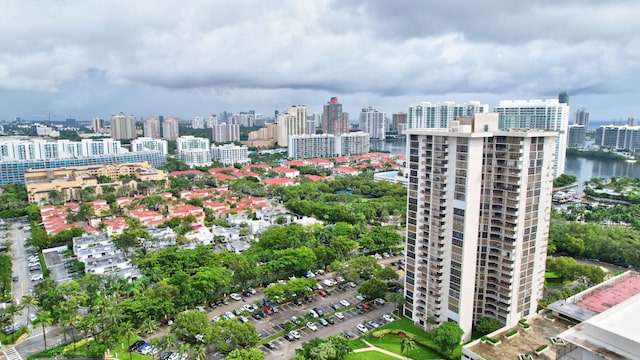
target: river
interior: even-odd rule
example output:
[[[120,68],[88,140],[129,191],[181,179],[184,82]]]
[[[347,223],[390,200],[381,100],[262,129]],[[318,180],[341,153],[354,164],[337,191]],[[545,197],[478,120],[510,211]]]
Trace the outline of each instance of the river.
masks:
[[[579,185],[576,191],[581,192],[583,188],[583,183],[594,177],[627,176],[634,178],[640,178],[640,163],[629,163],[625,161],[616,161],[606,160],[588,159],[576,157],[567,157],[565,165],[565,173],[576,177]],[[371,146],[372,151],[375,149],[400,154],[406,154],[406,143],[404,139],[389,141],[372,141]]]

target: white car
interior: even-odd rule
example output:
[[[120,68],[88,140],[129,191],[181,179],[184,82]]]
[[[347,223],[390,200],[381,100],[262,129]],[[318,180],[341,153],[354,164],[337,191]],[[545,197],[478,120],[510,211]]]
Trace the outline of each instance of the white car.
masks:
[[[344,315],[341,312],[337,312],[333,315],[337,318],[340,319],[344,319]]]
[[[240,295],[236,293],[232,293],[231,295],[230,293],[230,296],[233,300],[238,301],[240,301],[242,299]]]
[[[355,288],[357,285],[353,282],[348,282],[348,285],[353,288]]]
[[[351,306],[350,305],[350,304],[347,300],[343,299],[344,300],[340,300],[340,304],[345,307]]]
[[[235,314],[232,312],[228,312],[224,314],[226,315],[228,319],[232,319],[235,318]]]
[[[376,304],[379,305],[383,305],[385,304],[385,300],[381,298],[376,298],[375,301]]]
[[[356,327],[357,330],[363,333],[365,333],[369,330],[362,324],[357,324]]]
[[[387,314],[385,314],[384,316],[383,314],[383,319],[388,322],[391,322],[395,320],[391,315]]]
[[[292,330],[289,334],[295,338],[296,339],[300,339],[301,336],[299,332],[295,330]]]
[[[253,305],[252,305],[247,304],[242,306],[242,309],[248,311],[248,312],[252,312],[253,310]]]
[[[215,322],[221,321],[221,317],[219,316],[214,316],[212,320]]]
[[[362,294],[358,294],[354,297],[356,297],[356,299],[360,301],[364,301],[364,296]]]
[[[311,322],[308,322],[306,325],[308,329],[312,330],[313,331],[317,331],[318,329],[316,324]]]
[[[382,260],[383,257],[379,254],[377,252],[374,256],[376,260]]]
[[[307,312],[313,316],[313,318],[318,318],[319,316],[317,312],[313,309],[311,309]]]
[[[43,274],[36,274],[31,277],[31,281],[38,281],[43,280]]]

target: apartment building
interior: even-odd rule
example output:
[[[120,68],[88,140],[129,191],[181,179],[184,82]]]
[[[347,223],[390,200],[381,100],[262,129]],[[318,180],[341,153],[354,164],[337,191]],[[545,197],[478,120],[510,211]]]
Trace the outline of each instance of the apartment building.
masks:
[[[161,137],[161,132],[160,121],[158,118],[152,117],[143,122],[143,132],[145,137],[153,138],[156,139],[160,139]]]
[[[177,139],[177,151],[179,160],[187,164],[192,167],[195,166],[205,166],[211,164],[211,151],[208,138],[200,138],[192,136],[182,136]]]
[[[473,101],[468,104],[458,104],[448,101],[441,104],[439,103],[434,104],[429,102],[422,102],[411,104],[407,116],[408,120],[408,124],[407,128],[447,128],[450,122],[461,116],[472,116],[476,113],[489,113],[489,105]],[[399,116],[398,125],[401,124],[400,120],[403,116]],[[402,129],[398,127],[399,132]]]
[[[151,151],[156,151],[160,152],[165,155],[169,154],[168,153],[168,142],[165,140],[157,138],[145,137],[134,139],[131,143],[132,151],[136,152]]]
[[[286,147],[288,146],[288,137],[291,135],[298,135],[306,133],[306,105],[292,105],[284,112],[278,114],[277,121],[277,142],[279,146]]]
[[[216,143],[235,142],[240,141],[240,125],[236,124],[226,123],[220,123],[212,126],[213,141]]]
[[[171,117],[162,122],[162,138],[170,141],[178,139],[179,135],[179,122],[177,118]]]
[[[131,139],[136,138],[136,117],[133,115],[126,115],[122,112],[117,115],[111,115],[110,120],[111,132],[111,136],[114,140]]]
[[[409,173],[405,286],[406,304],[403,314],[426,329],[447,321],[457,322],[464,331],[464,341],[470,338],[473,324],[483,317],[497,318],[504,326],[515,326],[520,319],[536,312],[538,300],[542,297],[549,225],[553,174],[557,133],[539,130],[520,130],[500,131],[498,125],[498,113],[476,113],[473,118],[460,118],[441,128],[407,130],[408,150],[407,169]]]
[[[248,146],[239,146],[231,144],[226,144],[218,146],[212,145],[211,150],[212,160],[221,162],[226,165],[232,165],[238,163],[250,163],[250,159],[248,155]]]
[[[382,140],[386,139],[386,124],[385,113],[377,110],[371,107],[367,107],[362,109],[360,116],[359,129],[364,132],[369,134],[371,139],[375,139]]]

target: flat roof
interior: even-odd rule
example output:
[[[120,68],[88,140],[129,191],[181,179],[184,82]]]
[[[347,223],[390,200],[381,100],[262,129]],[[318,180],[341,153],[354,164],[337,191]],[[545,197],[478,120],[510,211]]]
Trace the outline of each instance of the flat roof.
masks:
[[[633,272],[629,272],[615,278],[610,282],[606,282],[595,288],[586,291],[573,302],[576,306],[599,314],[615,306],[640,293],[640,274]]]

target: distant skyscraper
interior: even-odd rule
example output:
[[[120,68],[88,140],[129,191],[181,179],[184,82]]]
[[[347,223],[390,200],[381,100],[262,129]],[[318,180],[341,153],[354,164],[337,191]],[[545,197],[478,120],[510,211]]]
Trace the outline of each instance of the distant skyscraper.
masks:
[[[194,129],[203,129],[205,124],[204,122],[204,118],[200,116],[194,116],[192,119],[191,123],[191,127]]]
[[[445,102],[441,104],[433,104],[429,102],[421,102],[410,105],[408,116],[408,128],[447,128],[450,122],[459,117],[469,117],[476,113],[487,113],[489,110],[489,106],[478,102],[471,102],[468,104],[457,104],[453,102]]]
[[[288,137],[291,135],[301,135],[306,133],[306,105],[292,105],[284,112],[279,114],[277,120],[278,135],[277,142],[279,146],[286,147],[288,146]]]
[[[240,125],[234,124],[221,123],[213,126],[212,129],[212,137],[214,142],[219,143],[232,142],[236,142],[240,141]]]
[[[585,142],[586,128],[584,125],[573,124],[568,126],[568,147],[580,147],[584,146]]]
[[[111,132],[111,136],[114,140],[131,139],[136,139],[136,117],[133,115],[126,115],[122,112],[117,115],[112,115],[110,119]]]
[[[103,118],[99,118],[97,117],[92,120],[92,128],[95,133],[104,133],[105,129],[105,121]]]
[[[589,113],[588,109],[584,108],[581,108],[576,111],[575,121],[574,124],[579,125],[585,126],[585,128],[588,128],[589,118]]]
[[[218,119],[217,115],[210,115],[205,122],[206,128],[213,128],[213,126],[218,124]]]
[[[638,125],[638,118],[636,117],[629,117],[627,123],[628,126],[630,126],[634,127]]]
[[[393,114],[392,115],[392,121],[391,130],[395,132],[401,133],[402,131],[406,130],[407,126],[407,113],[401,112]]]
[[[560,94],[559,92],[558,99],[559,103],[569,105],[569,100],[570,96],[568,92],[561,92]]]
[[[160,151],[163,155],[167,155],[168,151],[168,145],[167,141],[157,138],[145,137],[141,137],[133,140],[132,139],[131,146],[133,152],[154,151]]]
[[[375,109],[371,107],[363,108],[360,114],[360,119],[359,126],[360,130],[366,133],[370,134],[370,139],[384,140],[386,137],[386,128],[385,113],[379,112]]]
[[[156,139],[160,139],[161,137],[160,126],[160,120],[154,117],[151,117],[146,120],[143,124],[143,128],[144,136]]]
[[[328,103],[323,106],[322,125],[323,133],[328,134],[340,134],[349,132],[349,124],[348,115],[345,117],[342,110],[342,104],[338,102],[337,97],[332,97]]]
[[[499,114],[499,125],[500,129],[534,129],[556,131],[558,132],[556,143],[556,159],[554,173],[555,178],[564,173],[568,131],[569,107],[567,103],[562,103],[556,99],[548,99],[546,100],[530,100],[500,101],[499,106],[493,110]]]
[[[166,119],[162,125],[163,134],[162,132],[162,138],[166,140],[174,140],[178,139],[179,135],[179,123],[177,118],[171,117]]]
[[[448,321],[456,322],[464,332],[463,340],[469,340],[474,323],[484,317],[495,318],[508,327],[517,326],[519,320],[536,313],[538,302],[543,296],[545,267],[551,208],[555,133],[539,130],[499,131],[497,114],[476,113],[473,118],[463,118],[450,122],[447,128],[407,129],[409,186],[408,193],[404,315],[427,330]]]

